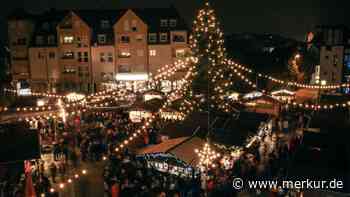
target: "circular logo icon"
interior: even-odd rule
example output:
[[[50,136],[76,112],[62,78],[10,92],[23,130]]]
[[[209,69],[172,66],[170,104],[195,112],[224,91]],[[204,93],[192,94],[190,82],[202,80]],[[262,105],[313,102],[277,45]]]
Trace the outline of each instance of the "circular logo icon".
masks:
[[[244,184],[243,185],[243,180],[240,178],[234,178],[233,181],[232,185],[234,189],[239,190],[241,190],[242,189]]]

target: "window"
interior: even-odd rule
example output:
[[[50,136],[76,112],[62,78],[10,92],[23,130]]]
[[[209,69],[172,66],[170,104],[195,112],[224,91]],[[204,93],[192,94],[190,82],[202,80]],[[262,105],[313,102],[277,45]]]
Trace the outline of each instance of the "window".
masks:
[[[63,73],[70,74],[74,74],[76,71],[76,69],[72,66],[64,66]]]
[[[76,39],[77,45],[78,48],[82,47],[81,41],[81,37],[77,37]]]
[[[64,44],[72,44],[74,40],[74,37],[72,36],[64,36],[63,41]]]
[[[332,82],[335,82],[336,81],[336,77],[334,72],[332,72]]]
[[[121,36],[121,41],[120,39],[121,43],[129,43],[130,41],[130,37],[128,36]]]
[[[155,33],[150,33],[149,36],[149,41],[150,43],[154,43],[157,42],[157,34]]]
[[[176,59],[177,58],[181,58],[185,57],[185,50],[183,49],[177,49],[175,52]]]
[[[136,20],[132,20],[132,30],[133,32],[137,32],[137,21]]]
[[[173,42],[185,42],[185,37],[182,35],[174,35],[173,38]]]
[[[81,52],[77,52],[78,62],[82,62],[83,61],[82,58],[82,53]]]
[[[89,60],[88,56],[88,52],[84,52],[83,54],[83,58],[84,62],[88,62],[88,58]]]
[[[67,51],[63,53],[62,59],[74,59],[74,53],[71,51]]]
[[[106,62],[106,60],[105,53],[101,52],[100,55],[100,62]]]
[[[101,27],[102,29],[106,29],[110,28],[110,24],[108,20],[101,20]]]
[[[36,39],[36,45],[43,45],[44,43],[44,41],[43,36],[37,36]]]
[[[167,42],[168,41],[168,37],[167,33],[161,33],[160,36],[160,42]]]
[[[38,52],[38,59],[44,59],[44,54],[42,52]]]
[[[49,52],[49,57],[50,59],[54,59],[55,57],[55,52]]]
[[[98,37],[98,43],[101,44],[105,44],[107,40],[106,38],[106,34],[99,34]]]
[[[333,63],[334,67],[336,67],[339,61],[338,57],[339,56],[335,55],[333,57]]]
[[[128,49],[124,48],[126,49],[121,49],[118,56],[121,58],[127,58],[131,57],[131,53],[130,53],[129,49]]]
[[[161,19],[160,24],[161,27],[167,27],[168,25],[168,20],[166,19]]]
[[[26,38],[19,38],[17,41],[17,45],[26,45]]]
[[[119,65],[118,69],[119,73],[126,73],[131,72],[131,69],[129,65]]]
[[[156,50],[153,49],[149,51],[149,56],[156,56]]]
[[[130,21],[126,20],[124,22],[124,31],[130,31],[130,27],[129,22]]]
[[[113,53],[109,52],[107,56],[108,62],[113,62]]]
[[[140,49],[138,49],[137,52],[137,56],[141,57],[144,56],[144,50]]]
[[[176,27],[177,25],[177,20],[175,19],[170,19],[169,26],[172,27]]]
[[[136,34],[136,41],[141,42],[143,41],[143,35],[142,34],[138,34],[137,36]]]
[[[50,26],[51,25],[47,22],[45,22],[42,24],[42,28],[45,30],[49,30]]]
[[[55,36],[53,35],[49,35],[48,38],[48,44],[51,45],[55,44]]]

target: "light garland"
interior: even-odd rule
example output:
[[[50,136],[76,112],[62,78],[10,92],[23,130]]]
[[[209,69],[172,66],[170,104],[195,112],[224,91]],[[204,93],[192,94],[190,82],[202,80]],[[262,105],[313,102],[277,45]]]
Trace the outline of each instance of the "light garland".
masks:
[[[343,88],[349,88],[350,86],[350,84],[349,83],[345,83],[328,85],[313,85],[300,83],[293,81],[287,81],[279,79],[276,78],[270,75],[264,74],[254,71],[253,70],[234,62],[234,61],[227,59],[226,62],[230,65],[242,70],[246,71],[250,73],[255,73],[257,77],[267,79],[275,83],[281,84],[282,85],[286,85],[288,86],[301,88],[312,89],[331,90]]]

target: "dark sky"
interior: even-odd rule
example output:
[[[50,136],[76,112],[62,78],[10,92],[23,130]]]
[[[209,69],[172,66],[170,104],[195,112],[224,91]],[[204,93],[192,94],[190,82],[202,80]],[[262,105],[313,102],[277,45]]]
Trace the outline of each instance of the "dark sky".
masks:
[[[350,12],[346,13],[346,0],[294,0],[290,1],[284,0],[213,0],[212,4],[221,20],[225,33],[244,32],[267,33],[276,33],[284,36],[296,38],[300,40],[304,38],[305,33],[310,30],[316,25],[321,24],[343,24],[350,25],[350,20],[345,20],[346,18],[350,19]],[[6,17],[14,8],[23,8],[29,11],[39,12],[49,8],[64,9],[74,8],[89,9],[107,9],[131,7],[165,7],[174,4],[190,24],[197,10],[204,0],[7,0],[0,8],[0,40],[6,40]]]

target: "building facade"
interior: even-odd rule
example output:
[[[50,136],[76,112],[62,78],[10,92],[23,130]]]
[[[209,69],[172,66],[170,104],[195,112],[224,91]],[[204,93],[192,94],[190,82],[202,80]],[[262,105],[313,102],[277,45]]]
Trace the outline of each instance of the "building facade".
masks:
[[[175,8],[107,10],[67,10],[63,11],[51,10],[39,15],[32,15],[17,11],[8,18],[8,23],[11,58],[11,72],[14,82],[22,80],[28,81],[33,89],[43,91],[80,91],[84,92],[101,90],[105,84],[121,81],[125,82],[127,86],[132,86],[136,89],[138,84],[144,85],[152,74],[156,74],[157,70],[163,66],[185,57],[189,50],[188,45],[188,27]]]
[[[344,82],[350,82],[350,65],[349,61],[350,37],[349,32],[347,28],[343,26],[318,26],[315,35],[315,42],[319,50],[320,58],[320,65],[316,67],[316,72],[315,81],[321,83],[329,85],[330,84],[338,84]]]

